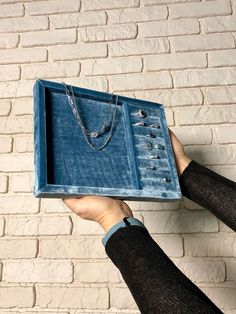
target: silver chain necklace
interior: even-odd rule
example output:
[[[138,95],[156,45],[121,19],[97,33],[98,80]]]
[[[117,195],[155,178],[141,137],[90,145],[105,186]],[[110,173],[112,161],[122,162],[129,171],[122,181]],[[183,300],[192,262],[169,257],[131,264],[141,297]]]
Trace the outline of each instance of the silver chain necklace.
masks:
[[[65,89],[66,95],[68,99],[68,102],[76,119],[82,130],[85,139],[89,146],[94,149],[99,150],[103,149],[107,144],[111,138],[116,114],[118,101],[118,96],[116,96],[115,110],[114,111],[113,115],[112,122],[109,122],[105,121],[102,126],[100,130],[96,131],[90,131],[86,128],[82,122],[80,115],[77,108],[73,88],[74,87],[70,86],[71,92],[65,83],[61,82]],[[110,129],[109,133],[105,141],[102,145],[98,147],[91,143],[88,136],[93,137],[97,137],[104,133],[107,129]],[[108,117],[109,117],[111,109],[113,94],[110,102],[109,107]]]

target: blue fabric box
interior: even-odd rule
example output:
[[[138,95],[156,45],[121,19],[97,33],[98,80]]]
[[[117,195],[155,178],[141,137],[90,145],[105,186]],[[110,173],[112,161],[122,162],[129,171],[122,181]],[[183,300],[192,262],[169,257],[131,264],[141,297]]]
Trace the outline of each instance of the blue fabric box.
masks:
[[[142,100],[119,96],[113,133],[109,142],[101,151],[93,150],[86,142],[81,129],[69,105],[63,84],[44,80],[37,80],[34,86],[34,168],[35,172],[34,191],[34,196],[44,198],[57,198],[87,195],[102,195],[124,200],[134,200],[157,201],[176,200],[181,198],[181,192],[163,106],[159,104]],[[73,87],[77,106],[83,122],[89,130],[98,129],[105,119],[112,94],[77,87]],[[91,139],[95,145],[103,144],[106,133],[99,137]],[[141,117],[136,114],[139,110],[143,110],[147,116]],[[147,126],[133,125],[143,120]],[[116,104],[112,103],[111,110],[115,109]],[[151,155],[159,158],[152,160]],[[152,124],[160,126],[155,129]]]

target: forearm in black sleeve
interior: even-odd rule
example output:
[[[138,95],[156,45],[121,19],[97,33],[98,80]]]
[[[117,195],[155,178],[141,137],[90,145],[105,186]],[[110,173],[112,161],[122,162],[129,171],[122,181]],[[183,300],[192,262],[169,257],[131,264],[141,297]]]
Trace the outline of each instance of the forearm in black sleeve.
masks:
[[[191,200],[199,204],[210,211],[223,222],[235,231],[236,231],[236,183],[220,175],[192,160],[184,171],[179,178],[180,185],[182,194]]]

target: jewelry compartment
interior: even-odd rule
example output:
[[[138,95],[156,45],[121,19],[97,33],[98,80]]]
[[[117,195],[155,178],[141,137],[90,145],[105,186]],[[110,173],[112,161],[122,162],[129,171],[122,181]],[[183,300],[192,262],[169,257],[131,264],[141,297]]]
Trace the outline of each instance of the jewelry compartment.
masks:
[[[76,118],[68,102],[68,98],[62,84],[43,80],[37,80],[34,87],[34,166],[35,170],[34,193],[35,197],[61,198],[67,196],[96,195],[108,196],[125,200],[175,200],[181,198],[181,194],[164,114],[164,110],[162,105],[121,96],[96,91],[77,87],[73,87],[75,104],[86,131],[90,135],[87,140],[83,132],[81,125]],[[96,132],[88,132],[99,130],[109,116],[115,117],[113,128],[99,133],[98,137],[92,137]],[[165,150],[156,148],[152,151],[144,145],[149,141],[165,146]],[[105,142],[110,133],[110,138],[106,146],[98,151],[87,144],[88,139],[94,146],[99,147]],[[149,123],[148,127],[133,125],[143,119]],[[150,124],[161,124],[161,128],[150,128]],[[150,155],[158,154],[158,159],[149,159]],[[150,133],[156,134],[156,138],[148,137]],[[155,165],[156,169],[147,168]]]

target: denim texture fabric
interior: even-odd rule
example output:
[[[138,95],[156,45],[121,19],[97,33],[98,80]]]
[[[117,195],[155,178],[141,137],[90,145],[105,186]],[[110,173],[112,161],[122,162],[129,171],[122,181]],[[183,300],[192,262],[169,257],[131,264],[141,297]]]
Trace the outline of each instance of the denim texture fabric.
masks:
[[[62,84],[38,79],[34,87],[34,161],[35,173],[34,196],[39,197],[52,197],[59,198],[68,195],[72,196],[87,195],[100,195],[129,200],[175,200],[181,198],[181,193],[172,150],[165,118],[163,106],[155,103],[119,96],[114,128],[111,139],[102,150],[93,150],[86,142],[80,126],[74,115],[70,106]],[[107,117],[111,94],[81,88],[73,86],[76,100],[76,104],[82,120],[88,130],[99,130]],[[89,138],[98,147],[103,144],[108,135],[108,131],[98,138]],[[147,114],[145,119],[138,117],[135,113],[142,108]],[[112,102],[109,120],[111,120],[116,105]],[[146,122],[147,126],[133,126],[142,119]],[[144,146],[149,142],[154,143],[154,148],[150,150]],[[159,159],[154,160],[148,159],[152,154],[157,154]],[[160,125],[159,129],[150,128],[151,123]],[[150,133],[155,134],[156,138],[147,138]],[[156,170],[147,169],[148,166],[155,166]],[[167,178],[167,182],[162,180]]]

